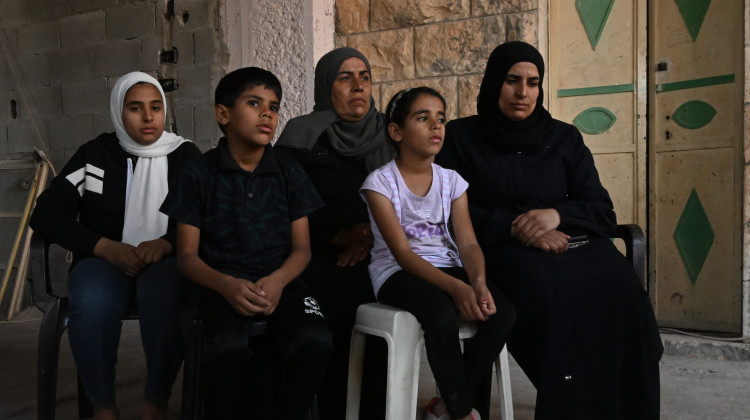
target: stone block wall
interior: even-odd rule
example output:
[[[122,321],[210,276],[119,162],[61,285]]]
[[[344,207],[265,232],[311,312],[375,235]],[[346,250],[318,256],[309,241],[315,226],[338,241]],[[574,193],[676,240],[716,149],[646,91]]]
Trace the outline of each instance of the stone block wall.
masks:
[[[494,48],[504,41],[522,40],[539,47],[539,0],[336,0],[336,42],[338,46],[348,46],[360,50],[370,61],[373,74],[373,94],[380,110],[384,109],[392,95],[401,89],[422,85],[434,88],[443,94],[447,102],[447,117],[451,119],[475,114],[477,94],[487,59]]]
[[[168,95],[168,127],[185,137],[194,140],[203,151],[215,143],[218,133],[213,114],[213,90],[226,69],[227,55],[219,53],[226,50],[218,17],[220,0],[0,0],[0,97],[0,159],[9,159],[36,148],[48,150],[56,169],[60,169],[77,148],[100,133],[114,131],[109,114],[109,94],[117,78],[130,71],[141,70],[159,78],[176,78],[180,87]],[[159,51],[174,46],[178,48],[178,63],[162,64],[159,60]]]

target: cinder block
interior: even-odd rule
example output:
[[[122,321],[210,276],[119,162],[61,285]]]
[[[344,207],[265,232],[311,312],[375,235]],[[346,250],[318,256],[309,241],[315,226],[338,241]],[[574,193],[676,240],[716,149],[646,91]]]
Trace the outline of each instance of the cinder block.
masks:
[[[48,71],[51,84],[61,85],[76,81],[87,80],[93,78],[93,67],[91,64],[91,49],[78,49],[76,50],[68,50],[56,52],[49,55],[48,62]]]
[[[17,102],[17,92],[10,90],[4,90],[0,92],[0,124],[6,124],[12,120],[11,115],[11,102],[12,100]]]
[[[93,137],[97,136],[102,133],[110,133],[115,131],[111,116],[109,109],[105,109],[100,112],[95,113],[91,114],[92,122],[92,127],[91,131]]]
[[[176,29],[173,33],[172,45],[178,49],[178,66],[188,66],[196,64],[194,58],[194,52],[195,44],[193,32],[180,29]]]
[[[194,115],[195,141],[203,144],[218,139],[222,134],[219,128],[214,115],[214,108],[213,104],[204,102],[195,104]]]
[[[0,124],[0,154],[5,155],[8,153],[7,150],[8,140],[7,142],[8,136],[8,132],[7,125],[3,124]]]
[[[68,161],[73,155],[77,149],[69,151],[61,150],[50,150],[50,159],[54,168],[56,173],[60,173],[60,172]]]
[[[197,31],[193,34],[195,51],[194,52],[194,64],[199,65],[211,65],[214,61],[217,52],[219,48],[218,45],[218,41],[215,29],[207,29],[205,30]]]
[[[150,2],[140,2],[136,3],[125,3],[115,8],[106,9],[106,32],[108,40],[140,38],[146,37],[155,33],[155,4]]]
[[[130,40],[113,40],[95,47],[92,50],[94,73],[94,77],[107,76],[120,76],[131,71],[139,70],[141,44],[137,38]]]
[[[178,65],[175,73],[178,80],[179,87],[175,94],[175,99],[187,102],[211,102],[213,97],[213,92],[210,88],[210,68],[206,66],[195,66],[191,65],[185,66]]]
[[[50,77],[49,58],[47,54],[37,53],[32,54],[23,54],[18,57],[18,67],[15,69],[21,72],[26,83],[31,86],[37,86],[50,85]],[[17,89],[16,81],[8,77],[8,82]],[[6,75],[11,73],[2,73]]]
[[[33,124],[31,120],[10,122],[8,125],[7,142],[7,148],[8,154],[15,154],[19,153],[30,152],[34,150],[35,145],[39,143],[37,135],[46,136],[46,120],[42,119],[35,119]],[[39,134],[36,133],[38,129]]]
[[[30,23],[37,23],[57,21],[63,17],[70,15],[70,8],[69,1],[27,0],[26,9]]]
[[[140,47],[139,70],[145,72],[152,72],[156,73],[160,68],[161,65],[159,61],[159,53],[163,47],[163,38],[160,36],[149,36],[141,40]]]
[[[28,16],[26,4],[26,0],[0,0],[0,10],[2,10],[2,23],[6,28],[10,28],[29,24],[29,16]]]
[[[209,24],[212,20],[214,7],[213,2],[208,2],[204,0],[174,0],[174,8],[176,17],[175,22],[184,28],[193,29],[202,29],[210,26]]]
[[[37,86],[39,85],[30,88],[31,98],[31,111],[34,115],[34,117],[51,118],[59,118],[62,114],[62,90],[61,86]]]
[[[92,131],[92,117],[89,113],[85,115],[65,116],[59,119],[49,119],[49,147],[51,151],[76,150],[82,145],[95,137]]]
[[[30,114],[27,108],[22,94],[20,90],[10,89],[4,92],[2,103],[0,105],[0,113],[2,113],[2,117],[0,120],[6,123],[17,122],[30,120]]]
[[[194,128],[193,124],[194,120],[194,105],[191,103],[179,103],[174,105],[175,127],[176,125],[175,133],[187,139],[194,140]]]
[[[79,13],[92,11],[99,10],[103,10],[107,8],[116,6],[118,4],[118,0],[71,0],[70,2],[71,8],[73,13]]]
[[[70,83],[62,85],[63,113],[64,118],[73,115],[78,115],[96,113],[109,108],[109,98],[107,94],[106,83],[106,78],[99,78],[97,79]]]
[[[25,53],[39,53],[56,51],[60,49],[60,26],[58,21],[44,23],[26,26],[18,28],[18,48]]]
[[[63,49],[70,48],[80,48],[92,46],[106,41],[105,34],[105,13],[102,9],[92,12],[72,15],[60,19],[61,31],[61,46]]]

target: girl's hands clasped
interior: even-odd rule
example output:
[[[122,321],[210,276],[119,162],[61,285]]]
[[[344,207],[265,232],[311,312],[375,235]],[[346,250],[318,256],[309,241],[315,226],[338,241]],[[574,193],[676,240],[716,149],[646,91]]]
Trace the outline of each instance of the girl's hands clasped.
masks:
[[[492,314],[488,312],[491,303],[492,313],[495,313],[495,309],[494,302],[485,285],[484,286],[485,294],[480,295],[477,289],[467,284],[460,280],[456,279],[457,283],[453,290],[450,293],[460,318],[465,321],[484,321]],[[483,308],[486,303],[487,309]]]
[[[485,281],[476,281],[472,283],[472,287],[476,295],[476,299],[479,305],[481,311],[484,316],[483,321],[490,317],[489,316],[493,315],[497,312],[493,297],[487,287]]]

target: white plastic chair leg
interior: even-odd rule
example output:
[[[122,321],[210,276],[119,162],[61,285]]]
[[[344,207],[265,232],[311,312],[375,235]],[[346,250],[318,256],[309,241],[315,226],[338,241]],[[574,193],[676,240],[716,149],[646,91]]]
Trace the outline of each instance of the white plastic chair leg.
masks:
[[[500,411],[502,420],[512,420],[514,419],[511,387],[507,346],[504,346],[496,361],[496,375],[499,398]]]
[[[357,319],[353,330],[347,391],[347,407],[346,416],[347,420],[359,419],[360,396],[365,335],[375,335],[385,339],[388,346],[388,363],[386,401],[386,420],[415,419],[419,372],[420,351],[424,343],[421,327],[414,316],[407,312],[377,303],[360,305],[357,314]]]

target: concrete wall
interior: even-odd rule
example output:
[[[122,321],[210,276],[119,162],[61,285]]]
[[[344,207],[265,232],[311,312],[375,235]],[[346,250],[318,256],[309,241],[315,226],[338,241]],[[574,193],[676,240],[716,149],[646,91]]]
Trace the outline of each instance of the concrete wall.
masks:
[[[109,92],[118,77],[130,71],[141,70],[159,78],[164,77],[177,78],[179,89],[167,95],[169,110],[168,124],[180,135],[194,140],[204,150],[215,140],[218,131],[213,118],[213,88],[226,69],[227,56],[221,53],[224,34],[217,29],[219,0],[145,0],[141,1],[95,0],[0,0],[0,48],[0,159],[9,158],[36,148],[47,149],[55,166],[58,170],[79,146],[102,132],[113,131],[108,109]],[[180,57],[177,64],[159,64],[159,50],[176,46]]]
[[[743,312],[743,336],[746,337],[746,342],[750,342],[750,185],[747,183],[750,178],[750,0],[745,0],[744,5],[744,58],[745,56],[744,69],[743,128],[743,162],[744,166],[743,187],[743,268],[742,272]]]
[[[374,84],[373,93],[380,110],[384,109],[392,95],[401,89],[421,85],[433,87],[446,97],[448,118],[454,118],[475,114],[476,98],[487,59],[495,46],[509,40],[523,40],[544,49],[547,45],[540,45],[540,38],[545,32],[539,30],[540,6],[538,0],[361,0],[337,0],[336,5],[336,25],[337,45],[355,47],[367,57],[372,67]]]

